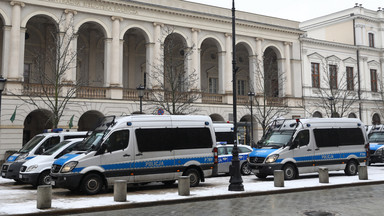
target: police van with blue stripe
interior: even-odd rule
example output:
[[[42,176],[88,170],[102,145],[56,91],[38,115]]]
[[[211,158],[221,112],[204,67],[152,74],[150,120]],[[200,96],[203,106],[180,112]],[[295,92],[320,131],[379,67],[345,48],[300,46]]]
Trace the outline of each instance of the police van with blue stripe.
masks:
[[[53,163],[51,170],[52,181],[55,186],[69,189],[73,191],[80,191],[90,195],[99,193],[102,189],[113,185],[115,180],[125,180],[129,183],[163,182],[165,184],[173,184],[181,176],[190,176],[190,186],[196,186],[207,177],[212,176],[217,168],[217,151],[214,130],[209,116],[145,115],[134,115],[121,117],[110,116],[105,118],[102,124],[86,139],[84,145],[89,149],[85,152],[74,152],[64,155]]]
[[[343,170],[348,175],[356,175],[358,170],[358,165],[365,164],[367,160],[368,142],[364,124],[359,119],[347,118],[315,118],[311,119],[282,120],[272,125],[270,130],[259,144],[259,148],[253,150],[248,157],[249,162],[249,166],[254,174],[259,178],[265,178],[269,175],[273,175],[275,170],[283,170],[285,179],[290,180],[297,178],[299,174],[317,172],[320,167],[327,167],[329,171],[336,170]]]

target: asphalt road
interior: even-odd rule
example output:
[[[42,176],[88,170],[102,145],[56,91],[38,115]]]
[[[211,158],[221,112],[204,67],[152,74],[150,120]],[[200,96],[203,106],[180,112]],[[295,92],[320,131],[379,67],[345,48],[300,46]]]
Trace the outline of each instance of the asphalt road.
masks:
[[[384,195],[384,185],[374,185],[351,187],[346,187],[320,190],[268,195],[239,198],[192,202],[177,204],[135,208],[119,210],[78,214],[74,215],[91,216],[104,216],[108,215],[119,216],[138,216],[142,215],[149,216],[163,216],[167,215],[172,216],[241,216],[265,215],[270,216],[291,216],[295,215],[304,216],[357,216],[384,215],[383,205]]]

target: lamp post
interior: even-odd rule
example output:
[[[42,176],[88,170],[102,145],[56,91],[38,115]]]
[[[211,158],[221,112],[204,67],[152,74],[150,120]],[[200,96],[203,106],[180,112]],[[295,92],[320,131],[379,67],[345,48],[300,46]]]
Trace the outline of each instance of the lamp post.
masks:
[[[251,137],[250,144],[251,142],[251,147],[255,147],[253,145],[253,98],[255,95],[255,93],[251,91],[248,93],[249,99],[250,97],[250,101],[251,117]]]
[[[144,95],[144,93],[145,87],[140,84],[136,89],[138,90],[138,94],[140,101],[140,114],[142,114],[142,99]]]
[[[6,81],[8,80],[6,79],[4,79],[0,74],[0,120],[1,118],[1,107],[2,93],[4,89]]]
[[[334,107],[334,97],[332,96],[328,98],[329,102],[330,102],[331,114],[331,118],[335,117],[334,114],[335,110],[333,109]]]
[[[239,152],[237,144],[237,114],[236,93],[237,95],[236,86],[236,73],[238,69],[236,66],[236,47],[235,41],[236,43],[235,36],[235,5],[234,0],[232,0],[232,40],[233,58],[232,62],[233,68],[233,77],[232,81],[233,89],[233,113],[234,135],[234,146],[232,152],[232,159],[230,167],[230,174],[231,176],[229,181],[230,183],[228,190],[231,191],[244,191],[243,181],[241,176],[240,169]]]

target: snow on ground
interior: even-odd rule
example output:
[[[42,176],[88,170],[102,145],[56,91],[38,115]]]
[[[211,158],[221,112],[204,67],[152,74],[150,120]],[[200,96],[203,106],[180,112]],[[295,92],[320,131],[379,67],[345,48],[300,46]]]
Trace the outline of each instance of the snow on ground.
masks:
[[[260,192],[282,190],[300,188],[307,188],[323,186],[343,185],[352,183],[367,182],[375,182],[384,180],[384,165],[374,165],[368,167],[368,180],[359,180],[359,176],[345,176],[343,171],[334,172],[330,172],[329,183],[319,183],[318,174],[313,174],[301,175],[299,179],[284,182],[285,187],[274,187],[274,182],[272,176],[262,181],[253,175],[242,177],[245,191],[239,192],[228,191],[229,181],[230,176],[224,176],[213,178],[207,178],[205,182],[201,184],[201,186],[190,189],[191,196],[179,196],[177,185],[170,187],[165,187],[155,183],[137,188],[129,187],[127,195],[127,201],[123,204],[131,203],[154,202],[159,201],[185,199],[200,197],[215,196],[239,193]],[[19,214],[35,213],[65,209],[86,208],[104,206],[119,205],[123,203],[113,201],[113,189],[107,192],[96,196],[91,196],[72,194],[68,190],[54,188],[52,198],[52,208],[47,210],[40,210],[36,208],[36,190],[27,185],[17,185],[11,180],[0,178],[0,215]]]

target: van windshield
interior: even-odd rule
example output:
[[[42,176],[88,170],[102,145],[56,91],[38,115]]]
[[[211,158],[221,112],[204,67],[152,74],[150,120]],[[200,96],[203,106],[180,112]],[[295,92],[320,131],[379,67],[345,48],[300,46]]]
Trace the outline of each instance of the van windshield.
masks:
[[[281,147],[287,144],[290,140],[295,130],[280,130],[278,131],[272,131],[271,133],[267,134],[265,138],[262,143],[262,147],[266,147],[276,149]]]
[[[44,152],[42,155],[50,155],[54,154],[54,153],[65,145],[69,143],[70,142],[72,141],[63,141],[61,142],[50,149]]]
[[[29,152],[45,138],[45,136],[35,136],[25,144],[22,149],[19,150],[20,153],[27,153]]]
[[[85,151],[89,150],[89,151],[97,149],[97,148],[100,144],[104,134],[108,134],[110,130],[103,130],[101,131],[94,131],[89,137],[84,140],[82,144],[78,145],[74,150],[81,151]]]
[[[369,136],[369,140],[370,144],[372,141],[372,143],[379,142],[384,142],[384,132],[373,132],[375,133],[371,133]]]

